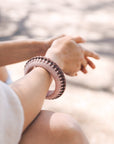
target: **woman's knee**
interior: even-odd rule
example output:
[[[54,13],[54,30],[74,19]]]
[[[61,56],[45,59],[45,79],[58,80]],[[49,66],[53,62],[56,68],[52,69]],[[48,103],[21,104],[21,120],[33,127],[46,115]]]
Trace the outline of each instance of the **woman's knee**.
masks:
[[[49,111],[42,111],[38,117],[25,132],[20,142],[20,144],[27,144],[31,143],[38,144],[36,143],[49,144],[88,144],[87,140],[85,136],[77,123],[72,117],[66,114],[62,113],[56,113]]]
[[[74,119],[70,116],[66,114],[60,113],[54,113],[54,114],[51,121],[50,122],[50,127],[52,130],[53,134],[55,138],[58,142],[60,144],[88,144],[88,142],[85,136],[80,127]]]

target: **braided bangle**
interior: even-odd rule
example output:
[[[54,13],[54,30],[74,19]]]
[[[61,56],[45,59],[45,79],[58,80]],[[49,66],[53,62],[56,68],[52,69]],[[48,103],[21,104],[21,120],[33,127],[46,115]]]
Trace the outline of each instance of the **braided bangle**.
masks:
[[[38,56],[34,57],[27,61],[26,65],[25,63],[25,69],[24,67],[25,74],[29,73],[34,67],[43,67],[45,69],[51,74],[55,81],[55,90],[51,91],[48,91],[48,93],[46,97],[46,99],[53,99],[57,98],[61,96],[65,90],[66,84],[66,82],[64,74],[57,64],[53,62],[53,61],[48,58],[41,56]]]

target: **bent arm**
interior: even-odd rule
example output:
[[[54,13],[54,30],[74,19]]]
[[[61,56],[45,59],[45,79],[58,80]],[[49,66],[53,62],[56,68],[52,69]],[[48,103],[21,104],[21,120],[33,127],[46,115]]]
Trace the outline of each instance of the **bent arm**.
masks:
[[[24,118],[25,118],[23,130],[25,130],[28,125],[32,122],[39,113],[43,104],[43,102],[47,94],[51,81],[51,77],[49,73],[45,70],[42,68],[38,67],[36,68],[35,68],[29,73],[21,79],[11,84],[10,86],[15,92],[18,96],[21,102],[24,112]]]
[[[47,49],[47,43],[43,41],[28,40],[24,40],[22,41],[14,41],[0,42],[0,66],[2,66],[10,64],[19,62],[29,59],[34,56],[40,55],[44,55]]]

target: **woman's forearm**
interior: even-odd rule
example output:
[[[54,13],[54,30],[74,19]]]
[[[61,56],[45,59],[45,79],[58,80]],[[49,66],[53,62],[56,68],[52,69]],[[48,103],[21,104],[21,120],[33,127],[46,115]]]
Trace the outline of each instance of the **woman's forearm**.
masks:
[[[45,70],[42,68],[38,68],[40,67],[36,68],[26,75],[26,76],[19,80],[14,83],[11,84],[11,87],[16,93],[18,95],[22,105],[24,112],[24,116],[25,120],[24,122],[24,126],[23,130],[31,123],[38,114],[40,111],[49,88],[51,81],[51,77],[49,73]]]
[[[0,42],[0,66],[2,66],[14,63],[20,62],[28,59],[35,56],[40,55],[44,55],[47,49],[47,43],[43,41],[28,40],[24,40],[22,41],[16,41]]]

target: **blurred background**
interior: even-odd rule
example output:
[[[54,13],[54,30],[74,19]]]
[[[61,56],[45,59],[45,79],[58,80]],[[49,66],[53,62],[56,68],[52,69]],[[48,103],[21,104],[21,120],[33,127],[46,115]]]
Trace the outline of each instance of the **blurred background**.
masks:
[[[46,100],[44,103],[43,109],[64,112],[72,115],[77,121],[89,139],[91,144],[114,144],[114,63],[114,10],[114,0],[96,0],[92,1],[88,0],[0,0],[0,41],[18,40],[27,39],[34,39],[45,40],[51,37],[60,35],[65,34],[75,36],[82,36],[88,42],[83,46],[88,49],[96,51],[100,55],[101,59],[99,61],[93,60],[96,65],[96,70],[91,70],[88,66],[88,73],[89,74],[85,75],[79,72],[77,77],[67,77],[67,88],[63,96],[55,100],[51,101]],[[16,80],[23,76],[23,69],[25,62],[20,63],[7,66],[13,80]]]

